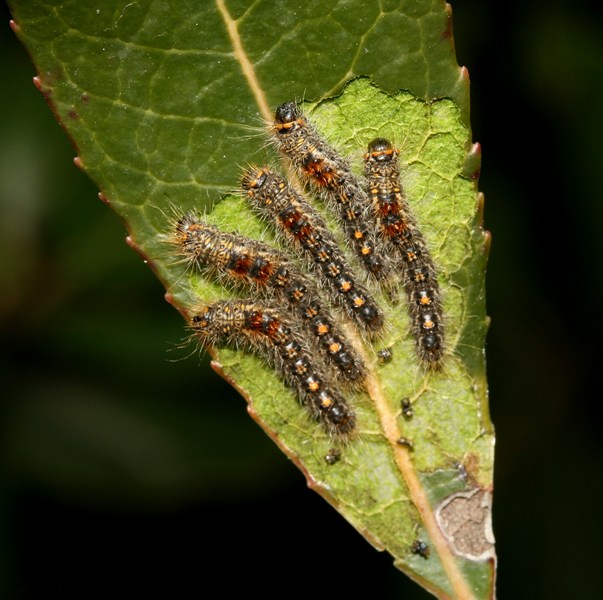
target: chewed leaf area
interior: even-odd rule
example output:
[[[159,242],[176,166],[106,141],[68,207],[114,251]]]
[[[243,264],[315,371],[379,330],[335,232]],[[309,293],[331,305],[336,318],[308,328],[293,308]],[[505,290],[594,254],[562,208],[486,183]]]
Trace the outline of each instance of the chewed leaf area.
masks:
[[[364,79],[356,79],[336,98],[315,104],[301,102],[295,105],[325,145],[308,144],[308,131],[283,150],[275,126],[257,129],[257,145],[272,147],[269,164],[242,166],[246,185],[233,181],[233,190],[207,209],[189,199],[150,197],[141,209],[156,234],[140,247],[167,286],[171,300],[187,318],[193,341],[211,350],[215,366],[246,395],[252,415],[305,472],[311,484],[376,546],[391,553],[399,567],[431,589],[453,595],[464,585],[479,597],[489,597],[493,566],[490,503],[492,485],[493,433],[488,419],[482,348],[487,324],[483,304],[483,275],[486,253],[475,181],[467,175],[470,136],[453,101],[446,99],[426,102],[404,92],[390,97]],[[355,289],[361,308],[374,302],[381,320],[375,327],[364,327],[346,293]],[[362,252],[373,243],[385,258],[387,276],[376,278]],[[372,179],[366,161],[387,162],[394,157],[399,172],[398,187],[375,165]],[[197,258],[183,250],[183,221],[194,225]],[[412,214],[407,234],[402,216],[389,206],[397,196],[403,201],[403,213]],[[369,201],[361,211],[354,193]],[[378,144],[368,147],[374,140],[389,140],[392,148]],[[367,233],[365,221],[373,219],[373,233]],[[279,123],[299,123],[296,115]],[[365,245],[355,242],[363,232]],[[475,514],[479,525],[469,526]],[[429,336],[434,326],[439,337]]]

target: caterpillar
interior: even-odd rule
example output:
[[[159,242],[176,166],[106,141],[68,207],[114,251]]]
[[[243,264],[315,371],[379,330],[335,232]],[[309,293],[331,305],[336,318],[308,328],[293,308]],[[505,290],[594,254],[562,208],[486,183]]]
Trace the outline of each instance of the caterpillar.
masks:
[[[265,243],[237,234],[225,232],[214,226],[203,221],[193,213],[187,213],[178,220],[170,240],[176,246],[179,253],[197,267],[206,266],[209,270],[228,283],[250,287],[266,296],[277,296],[285,299],[291,307],[300,317],[305,327],[311,334],[327,363],[333,367],[348,382],[358,382],[365,376],[365,367],[357,353],[345,339],[326,307],[322,305],[317,291],[300,269],[275,248]]]
[[[399,151],[385,138],[377,138],[370,142],[365,157],[365,170],[373,209],[381,236],[391,250],[401,257],[404,270],[404,285],[408,301],[408,307],[412,324],[411,328],[421,360],[430,367],[438,367],[444,352],[444,328],[440,293],[436,270],[424,238],[410,210],[401,185],[398,159]]]
[[[316,364],[303,336],[292,321],[275,308],[249,300],[225,300],[197,308],[190,319],[190,327],[203,347],[225,344],[236,347],[244,347],[265,358],[281,375],[287,384],[295,390],[302,405],[308,408],[313,417],[318,418],[329,433],[336,435],[348,435],[355,429],[355,415],[343,397],[330,386],[326,376]]]
[[[378,332],[383,327],[383,314],[370,294],[356,279],[347,261],[321,216],[281,177],[267,168],[251,167],[243,175],[242,186],[250,205],[263,217],[271,222],[295,248],[299,249],[324,279],[324,287],[332,291],[334,301],[346,308],[349,315],[365,331],[370,334]]]
[[[379,242],[373,222],[367,218],[367,210],[370,203],[366,192],[346,161],[319,134],[315,128],[308,120],[296,103],[288,102],[277,107],[272,128],[273,138],[279,151],[289,160],[305,183],[315,191],[336,214],[351,247],[368,273],[378,282],[387,288],[391,285],[392,273],[386,257],[379,249]]]

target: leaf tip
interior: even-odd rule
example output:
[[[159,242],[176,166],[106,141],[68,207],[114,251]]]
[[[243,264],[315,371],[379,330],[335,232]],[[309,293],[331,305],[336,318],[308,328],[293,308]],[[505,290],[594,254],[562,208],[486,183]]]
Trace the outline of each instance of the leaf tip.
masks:
[[[111,202],[101,191],[98,195],[99,199],[105,204],[109,206],[110,206]],[[83,164],[80,158],[81,157],[76,157],[75,156],[74,161],[78,167]],[[79,164],[75,161],[79,161]]]
[[[125,239],[126,244],[131,248],[137,252],[139,252],[140,248],[139,247],[136,243],[131,236],[127,235]],[[110,202],[103,197],[101,199],[104,201]],[[99,193],[99,197],[103,196]]]
[[[152,270],[156,271],[154,263],[148,256],[139,244],[133,239],[131,235],[127,235],[125,239],[126,244],[138,254],[142,259],[144,263],[151,267]]]
[[[471,146],[465,157],[461,172],[463,176],[471,180],[478,181],[481,171],[481,144],[478,142],[474,142]]]
[[[452,7],[450,3],[446,3],[445,7],[446,23],[446,27],[442,35],[442,39],[449,39],[453,44],[453,36],[452,13]]]
[[[168,291],[164,294],[164,298],[167,303],[173,306],[174,306],[174,298],[172,293]]]
[[[492,236],[491,231],[488,230],[484,231],[484,255],[489,256],[492,240]]]

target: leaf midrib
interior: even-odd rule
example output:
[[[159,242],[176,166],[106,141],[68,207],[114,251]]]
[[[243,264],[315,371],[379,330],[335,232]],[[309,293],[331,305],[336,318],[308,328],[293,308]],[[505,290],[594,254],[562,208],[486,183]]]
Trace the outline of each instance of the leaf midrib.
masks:
[[[418,511],[435,550],[439,557],[457,599],[462,600],[470,600],[474,598],[453,554],[438,526],[426,492],[421,484],[413,464],[410,450],[397,444],[401,434],[397,419],[383,392],[380,379],[374,369],[370,368],[367,374],[366,383],[367,392],[379,417],[382,430],[392,450],[396,465],[408,489],[410,497]],[[261,114],[266,122],[270,122],[273,116],[263,89],[260,84],[253,65],[244,49],[237,27],[237,23],[228,12],[224,0],[216,0],[216,6],[222,17],[233,47],[233,56],[239,64]],[[370,364],[365,347],[358,335],[351,336],[351,342],[366,364]]]

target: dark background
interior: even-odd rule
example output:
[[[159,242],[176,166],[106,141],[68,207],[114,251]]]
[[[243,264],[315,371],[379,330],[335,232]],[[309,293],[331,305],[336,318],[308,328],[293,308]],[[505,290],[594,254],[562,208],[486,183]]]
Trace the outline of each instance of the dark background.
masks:
[[[376,552],[317,495],[308,491],[302,476],[246,414],[244,400],[199,361],[174,348],[183,336],[181,317],[162,300],[164,289],[124,242],[124,226],[96,197],[97,189],[73,165],[74,150],[30,80],[36,72],[8,26],[8,10],[0,6],[0,110],[0,303],[2,402],[0,473],[0,598],[100,598],[157,593],[198,596],[213,588],[224,594],[262,593],[268,598],[286,594],[293,587],[321,598],[368,590],[375,599],[430,597],[392,567],[390,556]],[[483,146],[482,190],[486,195],[486,225],[494,234],[488,273],[488,311],[493,320],[487,343],[492,415],[497,429],[494,524],[499,556],[499,598],[597,598],[603,589],[601,440],[596,379],[602,335],[600,317],[603,203],[602,145],[603,39],[600,15],[585,2],[459,0],[453,4],[458,61],[470,68],[474,138]]]

